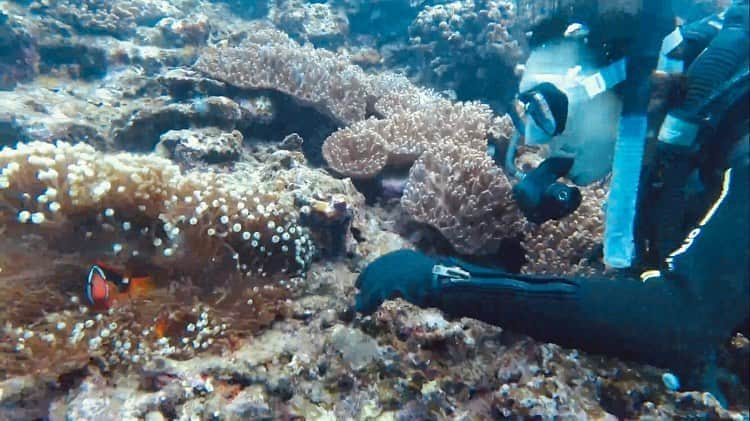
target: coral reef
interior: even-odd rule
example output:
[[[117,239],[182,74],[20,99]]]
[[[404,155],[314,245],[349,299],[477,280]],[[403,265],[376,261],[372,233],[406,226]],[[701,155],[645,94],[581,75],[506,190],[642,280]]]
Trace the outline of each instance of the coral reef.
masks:
[[[141,366],[159,355],[186,360],[199,352],[222,352],[287,313],[289,294],[306,270],[314,252],[313,236],[329,235],[325,226],[315,234],[296,222],[293,212],[298,197],[313,197],[326,190],[348,209],[350,222],[364,224],[355,207],[363,203],[351,185],[298,165],[305,159],[287,151],[262,159],[266,167],[239,165],[231,175],[213,172],[183,173],[171,162],[158,157],[100,153],[84,144],[33,142],[0,152],[3,240],[0,244],[0,296],[15,297],[1,311],[3,345],[0,349],[0,376],[32,372],[46,378],[78,372],[93,360],[104,371]],[[112,264],[149,271],[157,282],[157,290],[121,303],[97,315],[83,302],[85,264],[103,259]],[[338,241],[348,249],[357,245],[349,232],[342,232]],[[30,276],[40,281],[28,286]],[[46,264],[32,263],[42,257]]]
[[[319,49],[301,48],[277,32],[267,31],[242,47],[206,50],[196,65],[198,69],[238,87],[249,89],[275,89],[317,106],[330,107],[330,112],[349,125],[335,132],[326,139],[322,149],[323,155],[330,166],[343,175],[358,178],[371,178],[381,173],[386,166],[411,166],[426,150],[432,153],[413,169],[404,204],[416,219],[438,228],[459,251],[469,253],[493,253],[500,233],[507,233],[509,197],[510,184],[502,171],[497,170],[484,152],[489,136],[508,140],[514,129],[509,117],[497,118],[487,105],[478,102],[454,103],[393,76],[368,77],[355,66],[350,65],[342,58]],[[466,172],[455,176],[448,184],[449,192],[439,183],[425,181],[437,177],[432,171],[447,177],[459,167],[466,167]],[[367,98],[381,118],[365,118],[368,107]],[[340,82],[345,78],[358,83],[346,85]],[[473,158],[457,161],[463,154],[468,154]],[[468,208],[481,203],[485,204],[467,213]],[[259,40],[270,40],[276,44],[259,44]],[[452,196],[443,200],[434,198],[444,194]],[[299,77],[288,73],[296,67]],[[460,149],[453,149],[450,145],[460,145]]]
[[[663,370],[544,344],[471,319],[451,319],[435,309],[421,309],[400,300],[388,301],[367,318],[352,312],[356,277],[371,260],[396,249],[419,248],[441,253],[466,253],[469,261],[496,263],[526,253],[526,273],[601,274],[598,258],[606,183],[584,188],[584,204],[568,218],[539,225],[526,223],[510,198],[511,180],[485,154],[489,142],[502,153],[515,129],[498,101],[515,93],[513,67],[526,48],[519,33],[556,14],[571,18],[591,5],[618,7],[632,3],[579,1],[519,3],[516,11],[504,1],[276,0],[248,1],[41,0],[0,2],[0,146],[0,197],[0,419],[326,419],[657,418],[747,418],[748,334],[739,332],[717,357],[727,408],[705,391],[669,390],[662,382]],[[93,263],[123,279],[110,279],[111,306],[89,305],[86,274]],[[516,163],[525,170],[537,166],[546,152],[520,146]],[[391,200],[370,197],[367,183],[389,190]]]
[[[327,46],[334,45],[343,41],[348,32],[349,23],[346,14],[327,3],[310,3],[299,0],[276,0],[274,5],[270,8],[268,18],[280,29],[301,41],[308,41],[313,43],[317,46]]]
[[[13,88],[17,82],[27,80],[35,76],[38,71],[39,57],[34,40],[30,34],[24,30],[23,26],[18,24],[15,18],[4,13],[0,9],[0,90],[5,90]]]
[[[484,152],[489,138],[500,144],[506,142],[515,130],[508,116],[496,117],[487,105],[477,102],[451,102],[394,76],[369,77],[344,60],[323,50],[297,46],[282,34],[269,30],[241,47],[208,50],[197,64],[198,69],[233,85],[250,89],[274,89],[323,107],[339,104],[331,112],[349,125],[332,133],[323,144],[323,155],[330,167],[342,175],[360,179],[377,177],[387,167],[412,167],[401,202],[412,219],[436,228],[458,252],[465,254],[491,254],[496,251],[501,239],[524,234],[528,260],[534,262],[529,270],[545,267],[547,271],[569,272],[570,263],[566,261],[586,258],[601,238],[602,217],[591,218],[601,212],[584,205],[575,216],[562,221],[551,221],[542,228],[523,223],[523,217],[512,202],[510,181]],[[339,81],[345,75],[357,74],[356,90],[332,97],[330,91]],[[543,245],[551,241],[561,248],[561,253],[554,262],[539,249],[557,250]],[[370,98],[372,108],[381,118],[365,118],[368,105],[362,98]],[[289,68],[299,68],[301,80],[278,72],[289,72]],[[603,197],[593,190],[587,196],[601,206]],[[283,57],[288,65],[285,69],[271,61],[271,57]],[[260,40],[271,40],[272,44],[259,44]],[[337,61],[340,70],[332,70]],[[269,56],[261,58],[266,50]]]
[[[558,221],[552,220],[539,225],[523,220],[519,231],[523,232],[521,243],[526,252],[527,263],[522,270],[530,274],[581,275],[603,272],[603,266],[597,264],[601,259],[601,248],[604,230],[604,206],[608,189],[608,182],[600,182],[581,188],[583,200],[578,209],[570,215]]]
[[[502,0],[464,0],[424,7],[409,28],[410,42],[422,52],[424,64],[422,66],[428,70],[426,81],[454,90],[460,98],[472,97],[507,100],[509,93],[514,91],[512,84],[515,66],[524,58],[523,38],[516,22],[514,3]]]
[[[230,163],[238,159],[242,151],[243,135],[238,131],[224,132],[216,128],[207,128],[205,129],[181,130],[171,130],[161,135],[155,148],[157,153],[183,165],[188,167],[200,162],[211,164]]]
[[[152,24],[169,14],[176,14],[180,9],[170,2],[164,1],[152,1],[134,0],[122,1],[100,0],[89,0],[82,2],[74,2],[67,0],[48,0],[40,2],[35,2],[29,7],[36,13],[52,16],[82,32],[98,34],[105,34],[123,38],[133,34],[137,26]]]
[[[71,394],[55,396],[47,406],[61,417],[95,418],[107,412],[108,416],[137,418],[156,415],[170,418],[197,417],[229,419],[295,417],[326,417],[338,419],[399,418],[409,419],[534,417],[607,418],[678,418],[693,415],[720,418],[742,418],[743,412],[725,409],[709,394],[669,391],[661,383],[661,370],[591,356],[549,344],[540,344],[470,319],[448,320],[437,310],[417,308],[400,300],[387,302],[371,317],[354,319],[350,324],[342,319],[343,293],[350,273],[320,269],[316,287],[301,296],[292,310],[296,316],[279,322],[273,330],[265,331],[246,344],[220,357],[204,357],[186,361],[160,356],[143,365],[137,379],[115,386],[95,368]],[[37,382],[2,383],[5,401],[24,402],[24,393],[32,400]],[[338,294],[319,294],[311,291],[329,288]]]

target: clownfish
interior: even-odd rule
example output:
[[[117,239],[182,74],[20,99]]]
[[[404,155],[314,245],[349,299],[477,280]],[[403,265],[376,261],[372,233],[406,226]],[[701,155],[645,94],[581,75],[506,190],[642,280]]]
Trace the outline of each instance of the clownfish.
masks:
[[[98,263],[91,266],[88,275],[85,288],[85,295],[90,305],[95,308],[101,310],[106,310],[112,307],[116,302],[145,296],[155,288],[155,284],[150,276],[143,276],[133,277],[122,271]]]

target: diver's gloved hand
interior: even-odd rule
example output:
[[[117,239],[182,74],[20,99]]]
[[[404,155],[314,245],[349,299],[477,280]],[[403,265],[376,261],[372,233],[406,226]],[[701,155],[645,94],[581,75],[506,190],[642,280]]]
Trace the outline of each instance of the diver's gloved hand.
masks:
[[[433,293],[432,280],[432,269],[439,260],[411,250],[400,250],[382,256],[369,264],[356,280],[356,287],[360,289],[356,299],[355,310],[366,314],[372,313],[384,300],[399,297],[417,305],[423,306],[427,305]]]

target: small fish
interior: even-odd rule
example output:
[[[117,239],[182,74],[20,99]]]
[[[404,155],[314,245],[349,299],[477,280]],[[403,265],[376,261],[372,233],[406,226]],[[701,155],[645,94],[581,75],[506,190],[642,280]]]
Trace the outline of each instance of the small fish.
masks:
[[[680,389],[680,382],[677,376],[669,372],[665,372],[662,376],[662,380],[666,388],[670,391],[676,391]]]
[[[88,274],[85,292],[89,302],[93,307],[101,309],[108,309],[111,305],[111,290],[113,285],[108,281],[104,272],[99,266],[93,265],[90,269]]]
[[[567,38],[579,39],[587,37],[590,33],[590,29],[584,24],[575,22],[569,25],[566,29],[564,33],[564,37]]]
[[[95,308],[101,310],[106,310],[112,307],[115,303],[146,296],[156,288],[152,278],[148,275],[142,276],[134,276],[124,271],[118,270],[101,263],[96,263],[90,268],[86,284],[85,293],[90,305]]]

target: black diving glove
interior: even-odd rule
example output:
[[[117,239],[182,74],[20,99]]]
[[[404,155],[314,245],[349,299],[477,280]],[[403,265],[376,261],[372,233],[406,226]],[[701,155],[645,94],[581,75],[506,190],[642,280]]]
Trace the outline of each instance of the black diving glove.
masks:
[[[432,285],[432,270],[439,260],[411,250],[399,250],[382,256],[369,264],[359,276],[356,282],[356,287],[360,289],[356,299],[355,310],[365,314],[373,313],[384,300],[400,297],[414,304],[421,306],[428,306],[435,291]]]

